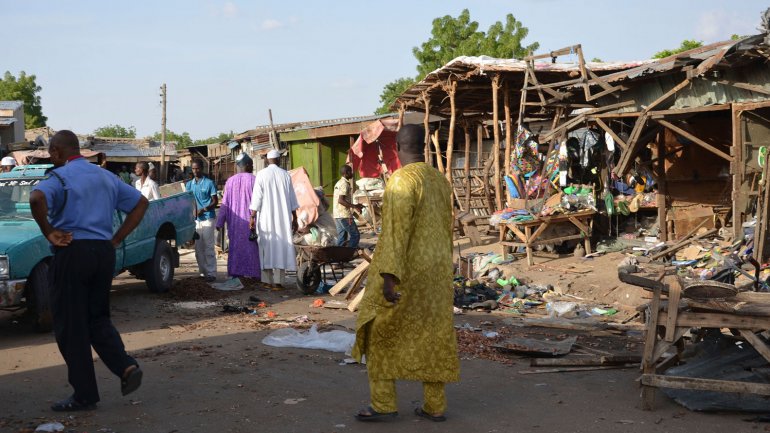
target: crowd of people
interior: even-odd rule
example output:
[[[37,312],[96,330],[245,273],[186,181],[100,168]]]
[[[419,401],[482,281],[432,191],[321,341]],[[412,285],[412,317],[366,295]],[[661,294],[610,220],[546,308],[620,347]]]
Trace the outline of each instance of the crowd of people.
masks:
[[[386,185],[383,201],[382,225],[359,313],[353,357],[366,360],[372,403],[354,416],[361,421],[375,421],[397,417],[395,379],[422,381],[424,402],[414,413],[432,421],[444,421],[446,408],[445,383],[459,380],[459,363],[453,324],[452,201],[449,183],[437,170],[423,161],[424,130],[416,125],[404,125],[398,133],[397,141],[402,168],[393,173]],[[81,157],[76,136],[69,131],[60,131],[51,139],[49,151],[58,176],[76,187],[62,206],[63,184],[53,177],[37,184],[29,199],[33,216],[55,252],[51,265],[52,300],[55,336],[66,365],[73,395],[52,405],[54,411],[94,410],[99,397],[91,354],[92,346],[110,370],[120,378],[123,396],[140,388],[143,373],[137,361],[127,354],[120,336],[109,319],[109,294],[115,257],[115,247],[138,225],[151,201],[160,197],[149,163],[137,162],[132,177],[125,166],[116,176]],[[214,181],[205,175],[203,160],[192,162],[192,178],[185,185],[197,204],[195,255],[201,277],[211,282],[217,279],[215,230],[226,229],[229,240],[227,272],[231,282],[243,278],[260,279],[265,288],[283,288],[287,271],[297,268],[292,235],[298,228],[297,210],[300,206],[289,173],[279,166],[281,151],[272,149],[266,156],[267,166],[255,174],[253,160],[245,153],[236,158],[237,173],[226,180],[221,204]],[[337,244],[357,248],[360,236],[354,217],[363,207],[352,202],[352,168],[344,165],[334,189],[333,213],[338,230]],[[121,227],[113,233],[112,214],[115,209],[128,213]],[[49,208],[64,206],[63,210],[49,217]],[[79,212],[86,205],[94,212]],[[2,159],[3,172],[10,161]]]

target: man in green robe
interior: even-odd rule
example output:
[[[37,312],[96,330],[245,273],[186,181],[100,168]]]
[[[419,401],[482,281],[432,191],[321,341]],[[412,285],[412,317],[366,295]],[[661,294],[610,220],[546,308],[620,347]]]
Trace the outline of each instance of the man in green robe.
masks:
[[[383,200],[382,230],[369,271],[365,294],[360,305],[353,356],[359,360],[365,355],[371,394],[371,405],[357,414],[357,420],[365,421],[391,418],[397,415],[395,379],[423,381],[424,405],[414,410],[417,415],[435,421],[445,421],[446,401],[444,391],[445,383],[459,381],[459,362],[453,320],[452,206],[450,185],[441,173],[423,161],[424,129],[416,125],[404,125],[396,135],[402,167],[388,180]]]

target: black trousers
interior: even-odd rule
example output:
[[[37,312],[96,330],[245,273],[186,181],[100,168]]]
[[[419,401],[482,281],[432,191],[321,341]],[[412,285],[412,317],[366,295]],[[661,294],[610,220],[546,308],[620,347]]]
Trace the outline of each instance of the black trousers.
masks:
[[[138,364],[134,359],[127,355],[122,339],[110,319],[109,297],[115,265],[115,251],[110,241],[92,240],[73,240],[69,246],[56,249],[50,268],[49,278],[52,283],[52,308],[56,341],[67,366],[69,382],[74,389],[74,398],[83,403],[94,403],[100,401],[91,351],[91,346],[112,373],[121,378],[127,367]]]

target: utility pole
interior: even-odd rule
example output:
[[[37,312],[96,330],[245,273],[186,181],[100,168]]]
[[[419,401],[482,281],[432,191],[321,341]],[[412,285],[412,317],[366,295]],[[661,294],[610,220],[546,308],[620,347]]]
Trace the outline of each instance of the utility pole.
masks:
[[[269,109],[269,119],[271,131],[270,132],[270,138],[271,144],[274,149],[279,150],[279,146],[277,134],[274,126],[273,121],[272,111],[273,110]]]
[[[166,106],[167,96],[166,85],[164,82],[160,88],[161,92],[162,116],[161,149],[161,156],[159,174],[159,183],[164,185],[167,178],[166,173],[166,120]]]

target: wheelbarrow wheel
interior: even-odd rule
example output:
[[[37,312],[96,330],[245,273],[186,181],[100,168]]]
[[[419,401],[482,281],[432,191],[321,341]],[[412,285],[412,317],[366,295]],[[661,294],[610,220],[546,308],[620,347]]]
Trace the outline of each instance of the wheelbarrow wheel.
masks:
[[[321,269],[319,265],[311,261],[307,261],[299,265],[297,272],[297,287],[306,295],[310,295],[316,292],[321,282],[322,277],[321,273]]]

